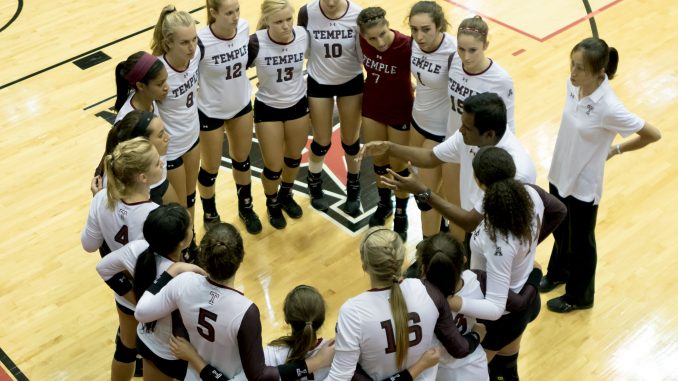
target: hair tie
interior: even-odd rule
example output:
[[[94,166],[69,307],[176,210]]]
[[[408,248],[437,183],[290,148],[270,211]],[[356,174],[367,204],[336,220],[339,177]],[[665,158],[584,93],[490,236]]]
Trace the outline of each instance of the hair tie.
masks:
[[[395,275],[393,277],[393,283],[395,284],[399,283],[399,277]]]
[[[132,131],[132,136],[137,137],[141,136],[142,137],[146,135],[146,131],[152,120],[155,116],[152,112],[147,111],[143,111],[141,117],[135,125]]]
[[[312,327],[312,321],[306,321],[305,324],[307,326]]]
[[[130,85],[135,86],[135,84],[145,77],[148,72],[152,66],[158,59],[158,58],[144,51],[143,54],[139,59],[130,72],[125,75],[124,77]]]
[[[486,32],[484,32],[476,28],[470,27],[460,27],[458,30],[458,32],[471,32],[479,34],[482,36],[486,36]]]

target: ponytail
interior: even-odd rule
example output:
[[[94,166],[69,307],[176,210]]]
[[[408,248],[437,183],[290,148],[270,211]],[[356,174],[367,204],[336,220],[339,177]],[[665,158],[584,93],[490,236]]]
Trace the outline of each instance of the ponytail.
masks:
[[[114,106],[114,109],[117,113],[122,108],[128,96],[130,89],[129,83],[127,81],[124,77],[124,73],[123,72],[125,67],[126,61],[122,61],[116,65],[115,72],[116,94],[116,98]]]
[[[398,368],[405,368],[409,345],[408,311],[406,302],[400,288],[398,278],[394,277],[392,286],[390,287],[391,293],[389,303],[395,326],[396,350],[396,364]]]
[[[173,5],[167,5],[162,9],[155,27],[153,33],[151,47],[153,55],[159,56],[167,52],[168,48],[166,42],[164,32],[164,27],[165,19],[169,13],[176,12],[176,7]]]
[[[462,244],[450,234],[441,232],[421,242],[417,247],[416,257],[421,267],[423,275],[429,282],[437,287],[446,297],[454,294],[464,268],[465,250]]]
[[[156,79],[164,69],[164,66],[159,59],[144,51],[140,51],[131,55],[124,61],[117,64],[115,70],[116,94],[116,100],[114,105],[114,109],[119,112],[125,103],[129,95],[130,90],[138,91],[137,84],[138,82],[148,85],[150,81]]]
[[[608,56],[609,54],[609,60],[605,70],[609,80],[613,79],[616,73],[618,67],[619,59],[619,55],[617,49],[610,46]]]

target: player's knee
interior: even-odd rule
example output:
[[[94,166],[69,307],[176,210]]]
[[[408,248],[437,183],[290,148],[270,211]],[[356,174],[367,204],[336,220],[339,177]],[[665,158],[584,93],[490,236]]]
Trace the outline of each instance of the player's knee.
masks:
[[[237,161],[233,159],[231,159],[232,163],[232,168],[237,171],[244,172],[248,171],[250,168],[250,158],[249,156],[243,161]]]
[[[373,166],[375,174],[382,176],[382,175],[386,175],[388,174],[388,170],[390,167],[390,165],[388,164],[386,165],[375,165]]]
[[[350,144],[346,144],[342,141],[342,146],[346,154],[350,156],[354,156],[358,154],[360,150],[360,141],[359,139],[354,142],[354,143]]]
[[[298,168],[301,162],[301,158],[296,158],[296,159],[288,157],[284,157],[284,162],[287,167],[292,168]]]
[[[119,362],[124,363],[132,363],[136,361],[137,352],[136,348],[129,348],[124,345],[119,335],[116,338],[116,347],[114,355],[114,359]]]
[[[311,150],[312,151],[314,155],[321,157],[325,156],[329,150],[331,146],[331,142],[327,145],[324,146],[318,143],[314,140],[313,140],[310,146]]]
[[[187,208],[190,208],[194,206],[196,201],[196,193],[194,190],[194,192],[188,195],[187,198]]]
[[[202,186],[206,187],[210,187],[214,185],[219,172],[215,173],[210,173],[201,167],[199,171],[198,177],[198,181]]]
[[[282,173],[282,170],[274,171],[267,167],[265,167],[263,171],[263,174],[266,179],[274,181],[279,179]]]

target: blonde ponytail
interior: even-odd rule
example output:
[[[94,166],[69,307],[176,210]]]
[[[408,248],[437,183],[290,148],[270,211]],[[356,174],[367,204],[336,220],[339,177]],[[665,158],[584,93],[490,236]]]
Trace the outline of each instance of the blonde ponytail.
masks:
[[[158,56],[165,54],[169,51],[168,43],[173,41],[174,35],[177,28],[194,26],[195,22],[191,15],[184,11],[178,11],[174,5],[167,5],[162,9],[154,30],[151,45],[153,55]]]

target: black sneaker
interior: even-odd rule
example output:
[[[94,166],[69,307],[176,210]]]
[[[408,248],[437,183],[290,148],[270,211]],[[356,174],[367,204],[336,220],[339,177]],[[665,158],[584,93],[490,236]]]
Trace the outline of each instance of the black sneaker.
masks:
[[[271,199],[267,199],[267,211],[269,222],[274,228],[279,229],[284,229],[286,226],[286,221],[284,216],[282,212],[281,205],[278,201],[272,202]]]
[[[376,210],[369,220],[369,227],[377,226],[381,226],[385,225],[385,220],[392,215],[393,209],[391,205],[384,205],[381,203],[379,203]]]
[[[290,218],[297,219],[303,216],[303,210],[296,202],[293,198],[292,194],[290,193],[286,195],[279,195],[279,201],[282,208],[287,214]]]
[[[565,295],[552,299],[547,302],[547,308],[551,311],[558,313],[567,313],[575,310],[588,309],[593,308],[593,303],[589,304],[580,305],[568,303],[565,299]]]
[[[403,242],[406,242],[407,238],[408,223],[408,219],[407,214],[396,214],[394,217],[394,224],[393,229],[401,238]]]
[[[203,218],[204,226],[206,230],[209,230],[220,223],[221,222],[219,213],[210,214],[212,213],[204,213]]]
[[[329,203],[324,194],[322,187],[322,179],[320,174],[315,175],[311,175],[310,171],[307,177],[308,191],[310,197],[311,205],[314,209],[321,211],[327,211],[329,208]],[[292,218],[298,218],[297,216]]]
[[[345,202],[342,206],[342,210],[347,214],[353,217],[357,217],[360,213],[360,181],[349,181],[347,185],[347,197]]]
[[[558,286],[565,283],[564,281],[554,281],[549,278],[548,275],[544,275],[546,276],[543,276],[539,284],[539,292],[545,293],[553,290]]]
[[[258,216],[254,210],[251,204],[247,207],[243,206],[239,207],[239,217],[243,222],[249,234],[259,234],[262,230],[262,225],[260,220]]]

